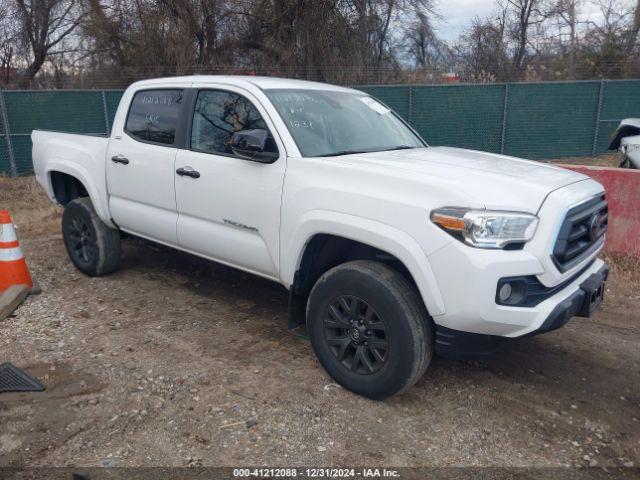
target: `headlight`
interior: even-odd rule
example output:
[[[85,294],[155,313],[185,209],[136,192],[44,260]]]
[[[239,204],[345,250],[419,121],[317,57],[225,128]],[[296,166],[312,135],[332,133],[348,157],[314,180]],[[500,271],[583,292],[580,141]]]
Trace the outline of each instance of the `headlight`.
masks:
[[[534,215],[525,213],[498,211],[474,210],[455,207],[449,207],[431,211],[431,221],[455,237],[474,247],[498,249],[503,248],[511,244],[521,244],[531,240],[535,232],[539,219]]]

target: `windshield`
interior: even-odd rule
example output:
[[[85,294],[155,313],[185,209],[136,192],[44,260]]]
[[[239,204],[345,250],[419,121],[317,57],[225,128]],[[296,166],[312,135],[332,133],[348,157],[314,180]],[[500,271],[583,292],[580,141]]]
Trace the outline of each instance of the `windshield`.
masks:
[[[382,104],[369,96],[355,92],[297,89],[273,89],[265,92],[283,119],[302,155],[306,157],[342,155],[346,154],[399,149],[425,147],[423,141],[392,112]]]

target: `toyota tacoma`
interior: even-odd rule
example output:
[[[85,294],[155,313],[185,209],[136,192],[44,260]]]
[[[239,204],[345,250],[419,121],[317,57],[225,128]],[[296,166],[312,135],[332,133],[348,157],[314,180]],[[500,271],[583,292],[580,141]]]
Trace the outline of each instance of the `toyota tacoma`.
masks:
[[[34,169],[38,180],[53,201],[63,206],[62,234],[70,259],[79,270],[90,276],[106,275],[118,267],[122,231],[279,282],[289,290],[289,327],[306,324],[314,351],[323,367],[340,385],[369,398],[382,399],[407,389],[423,375],[434,354],[464,358],[491,354],[507,341],[557,329],[574,316],[589,317],[601,302],[609,267],[598,257],[605,240],[608,212],[603,187],[589,177],[553,166],[492,153],[428,145],[406,122],[381,102],[361,91],[313,82],[271,78],[230,76],[196,76],[146,80],[131,85],[123,95],[109,137],[36,130],[32,132]]]

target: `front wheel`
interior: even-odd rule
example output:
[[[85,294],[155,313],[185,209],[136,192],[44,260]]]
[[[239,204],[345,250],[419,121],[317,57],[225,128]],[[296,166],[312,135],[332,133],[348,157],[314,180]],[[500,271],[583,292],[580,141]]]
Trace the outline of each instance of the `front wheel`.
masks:
[[[86,197],[82,197],[73,200],[65,206],[62,219],[62,233],[65,246],[72,263],[81,271],[90,276],[99,276],[107,274],[117,269],[119,262],[121,248],[119,231],[111,228],[104,224],[95,211],[90,199]]]
[[[309,333],[313,348],[320,362],[330,375],[342,386],[368,398],[383,399],[403,391],[411,386],[423,375],[431,360],[433,349],[431,323],[425,308],[416,289],[400,273],[381,263],[370,261],[353,261],[338,266],[323,274],[312,289],[307,306],[307,320]]]

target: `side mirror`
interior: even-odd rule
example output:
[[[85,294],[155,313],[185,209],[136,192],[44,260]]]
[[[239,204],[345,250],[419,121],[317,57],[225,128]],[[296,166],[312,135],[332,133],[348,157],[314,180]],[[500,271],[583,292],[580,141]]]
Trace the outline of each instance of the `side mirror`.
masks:
[[[235,132],[231,137],[230,144],[233,153],[239,157],[249,160],[265,163],[272,163],[279,157],[276,152],[265,151],[268,139],[268,132],[264,129],[252,129]]]

